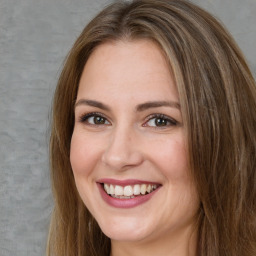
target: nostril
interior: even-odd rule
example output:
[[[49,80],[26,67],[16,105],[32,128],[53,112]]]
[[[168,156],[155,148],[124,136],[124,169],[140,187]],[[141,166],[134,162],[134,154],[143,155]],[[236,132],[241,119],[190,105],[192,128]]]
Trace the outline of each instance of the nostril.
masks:
[[[130,153],[128,150],[124,151],[118,150],[120,151],[115,151],[111,150],[113,151],[106,151],[102,156],[102,162],[106,165],[110,167],[115,170],[125,170],[141,164],[143,160],[142,155],[138,152],[134,151],[130,151]]]

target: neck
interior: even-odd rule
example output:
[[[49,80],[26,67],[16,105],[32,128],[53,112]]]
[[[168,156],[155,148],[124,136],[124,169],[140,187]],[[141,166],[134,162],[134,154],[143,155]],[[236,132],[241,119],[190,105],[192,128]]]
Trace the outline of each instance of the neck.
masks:
[[[143,255],[152,256],[158,255],[159,256],[196,256],[197,242],[197,232],[194,230],[192,233],[191,230],[182,230],[170,236],[165,234],[161,238],[148,240],[138,241],[121,241],[111,240],[111,256],[129,256],[127,255],[139,256]]]

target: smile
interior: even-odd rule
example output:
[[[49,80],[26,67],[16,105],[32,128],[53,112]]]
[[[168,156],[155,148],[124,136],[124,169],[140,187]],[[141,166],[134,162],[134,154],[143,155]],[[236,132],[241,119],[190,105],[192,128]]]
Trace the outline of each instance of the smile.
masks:
[[[97,180],[97,185],[102,198],[109,206],[116,208],[131,208],[136,207],[145,203],[150,200],[159,191],[162,186],[160,183],[156,183],[148,181],[136,180],[129,179],[129,180],[104,179],[103,179]]]
[[[137,196],[149,194],[150,193],[157,189],[158,185],[154,184],[139,184],[122,186],[118,185],[104,183],[103,187],[104,187],[105,192],[109,195],[115,198],[122,199],[131,199]]]

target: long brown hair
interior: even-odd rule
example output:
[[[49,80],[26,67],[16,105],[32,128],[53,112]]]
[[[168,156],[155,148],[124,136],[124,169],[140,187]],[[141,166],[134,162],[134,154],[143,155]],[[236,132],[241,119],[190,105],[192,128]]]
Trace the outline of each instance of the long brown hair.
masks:
[[[52,128],[50,148],[51,172],[55,204],[48,241],[48,255],[61,256],[89,256],[110,255],[110,240],[101,231],[96,222],[80,199],[75,185],[69,158],[70,144],[74,123],[74,107],[80,78],[85,64],[93,50],[99,45],[109,40],[131,40],[144,39],[151,40],[160,46],[168,61],[175,78],[179,94],[182,114],[186,131],[191,170],[201,202],[198,215],[199,225],[198,255],[209,256],[256,256],[256,90],[255,82],[242,54],[233,39],[218,21],[205,11],[191,3],[183,0],[137,0],[130,2],[117,2],[107,7],[87,25],[75,43],[67,58],[56,89],[53,105]]]

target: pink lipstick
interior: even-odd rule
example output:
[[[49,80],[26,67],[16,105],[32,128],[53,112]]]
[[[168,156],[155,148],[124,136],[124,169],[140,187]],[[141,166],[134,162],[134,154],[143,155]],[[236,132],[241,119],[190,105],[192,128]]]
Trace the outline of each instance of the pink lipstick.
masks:
[[[152,198],[157,192],[161,186],[159,183],[152,182],[148,181],[136,180],[132,179],[126,180],[104,179],[101,179],[97,181],[98,188],[103,199],[106,203],[113,207],[120,208],[130,208],[138,206],[146,202]]]

